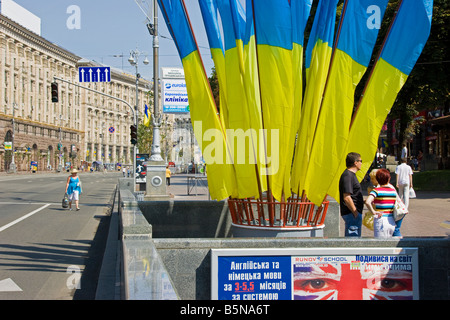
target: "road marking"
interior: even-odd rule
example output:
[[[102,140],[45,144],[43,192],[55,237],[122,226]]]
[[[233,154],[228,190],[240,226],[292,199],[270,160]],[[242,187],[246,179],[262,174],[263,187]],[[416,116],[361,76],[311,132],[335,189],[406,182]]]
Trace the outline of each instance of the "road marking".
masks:
[[[61,205],[61,203],[55,203],[37,202],[0,202],[0,205],[40,205],[44,204],[57,205]]]
[[[14,225],[27,218],[44,209],[51,205],[52,204],[48,203],[46,204],[40,208],[33,211],[21,217],[6,225],[0,228],[0,232],[1,232]]]
[[[7,279],[0,281],[0,292],[14,292],[23,291],[11,278],[7,278]]]

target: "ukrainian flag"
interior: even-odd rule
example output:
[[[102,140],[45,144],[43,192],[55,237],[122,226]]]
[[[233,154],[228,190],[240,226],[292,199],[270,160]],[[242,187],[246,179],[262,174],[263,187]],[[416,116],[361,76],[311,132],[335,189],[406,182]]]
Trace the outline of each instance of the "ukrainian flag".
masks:
[[[280,201],[290,196],[290,166],[292,157],[288,156],[293,153],[293,147],[290,143],[291,128],[293,116],[293,107],[294,101],[292,93],[294,89],[293,79],[294,75],[292,49],[292,32],[291,9],[289,0],[253,0],[253,6],[256,46],[257,44],[257,56],[261,101],[263,124],[266,131],[265,137],[267,162],[266,164],[269,181],[269,188],[274,198]]]
[[[384,14],[388,0],[346,0],[344,3],[331,61],[331,67],[325,89],[325,93],[321,108],[311,151],[310,160],[305,180],[305,190],[309,199],[317,205],[322,203],[332,182],[330,178],[336,175],[345,155],[350,124],[353,111],[355,89],[368,67],[378,34],[379,29],[369,23],[374,12],[370,10],[371,6],[376,6],[375,14],[379,14],[380,22]]]
[[[305,63],[306,71],[306,86],[301,115],[300,125],[298,133],[291,177],[292,179],[291,183],[292,191],[298,193],[304,190],[306,173],[310,156],[311,149],[320,107],[327,78],[331,59],[335,23],[336,11],[338,0],[320,0],[316,12],[311,32],[309,38],[306,50],[306,59]]]
[[[257,168],[261,192],[267,191],[267,180],[266,157],[267,151],[265,141],[266,136],[263,130],[264,128],[262,120],[261,98],[257,55],[255,33],[254,25],[252,0],[246,0],[246,21],[244,41],[244,84],[247,100],[247,104],[249,112],[249,118],[252,130],[255,130],[257,136],[254,143]]]
[[[294,89],[293,93],[294,97],[294,115],[292,136],[294,139],[291,144],[295,144],[295,137],[300,125],[300,121],[303,92],[303,65],[304,61],[303,57],[304,45],[304,33],[307,22],[310,15],[312,0],[291,0],[292,28],[293,56],[294,82]]]
[[[235,192],[236,186],[236,179],[233,167],[229,160],[229,154],[226,142],[225,133],[220,121],[206,74],[187,14],[183,0],[158,0],[158,2],[171,35],[174,40],[184,67],[186,84],[187,89],[190,102],[190,112],[196,138],[201,148],[207,164],[209,189],[212,199],[222,200],[228,197]]]
[[[227,140],[231,153],[236,174],[237,184],[237,193],[232,196],[238,198],[259,197],[258,181],[259,175],[257,171],[256,162],[257,137],[252,129],[244,82],[244,64],[243,41],[245,35],[246,19],[245,12],[239,0],[217,0],[217,5],[222,23],[225,43],[225,73],[227,104]]]
[[[150,117],[148,109],[148,107],[145,103],[144,115],[144,119],[143,122],[144,126],[149,127],[150,123]]]
[[[295,146],[295,143],[298,131],[300,127],[303,95],[303,67],[304,61],[303,57],[304,45],[304,32],[310,13],[312,4],[312,0],[291,0],[292,28],[292,36],[293,48],[292,52],[293,58],[293,68],[294,72],[293,87],[294,107],[291,133],[289,144]],[[290,159],[293,159],[293,154],[289,155]]]
[[[226,92],[226,81],[225,62],[225,58],[222,35],[219,28],[218,11],[216,0],[199,0],[199,4],[203,19],[212,57],[214,63],[219,84],[220,105],[219,112],[223,127],[225,128],[228,123],[228,110],[226,101],[227,97]]]
[[[433,0],[403,0],[401,4],[376,64],[365,89],[351,127],[348,140],[347,152],[354,151],[360,153],[363,161],[361,170],[357,174],[360,182],[368,170],[376,152],[379,134],[387,116],[393,105],[398,94],[408,78],[428,39],[431,27],[433,4]],[[338,186],[339,178],[337,174],[328,193],[336,199],[339,199]]]

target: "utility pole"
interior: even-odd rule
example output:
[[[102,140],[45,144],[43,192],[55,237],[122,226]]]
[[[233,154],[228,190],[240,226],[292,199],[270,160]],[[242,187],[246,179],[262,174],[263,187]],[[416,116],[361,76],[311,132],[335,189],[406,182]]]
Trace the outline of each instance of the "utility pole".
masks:
[[[10,173],[14,173],[16,172],[15,155],[15,111],[17,108],[18,110],[17,105],[14,101],[12,109],[12,145],[11,143],[12,151],[12,156],[9,171]]]
[[[130,56],[128,60],[131,65],[135,67],[136,75],[136,80],[135,84],[136,96],[134,114],[134,125],[137,132],[138,126],[138,116],[139,94],[139,83],[140,75],[138,71],[139,56],[146,53],[141,52],[137,49],[130,52]],[[133,154],[134,161],[133,159],[134,192],[135,190],[136,192],[136,169],[137,147],[137,140],[135,145],[134,143]],[[146,66],[149,62],[147,58],[147,56],[143,62]]]
[[[154,96],[153,107],[154,105],[152,122],[153,130],[153,137],[151,149],[151,155],[147,164],[146,191],[145,200],[168,200],[169,196],[167,195],[165,174],[166,174],[165,162],[161,156],[160,140],[161,116],[159,110],[159,49],[158,26],[158,5],[157,0],[153,0],[153,23],[151,23],[151,17],[147,16],[148,22],[147,27],[149,32],[153,37],[153,88]]]

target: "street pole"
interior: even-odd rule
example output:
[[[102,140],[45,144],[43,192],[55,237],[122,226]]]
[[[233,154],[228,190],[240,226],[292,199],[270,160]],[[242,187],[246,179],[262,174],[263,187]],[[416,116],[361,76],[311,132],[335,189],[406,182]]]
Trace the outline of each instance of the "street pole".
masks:
[[[62,154],[63,150],[62,141],[62,116],[60,113],[60,119],[59,136],[58,153],[59,159],[58,172],[62,172]]]
[[[16,172],[15,157],[15,116],[15,112],[17,104],[14,101],[13,105],[12,116],[12,145],[11,143],[12,151],[12,156],[9,171],[10,173],[14,173]]]
[[[130,58],[128,59],[129,63],[133,66],[135,66],[136,74],[136,80],[135,84],[136,88],[136,103],[134,107],[134,124],[136,128],[136,132],[138,129],[138,116],[139,94],[139,81],[140,75],[138,71],[138,68],[139,56],[146,53],[140,52],[136,49],[135,51],[131,51],[130,54]],[[133,173],[134,189],[132,190],[136,191],[136,166],[137,148],[138,150],[137,144],[135,144],[133,150]],[[146,57],[143,63],[147,65],[149,63],[147,59]]]
[[[153,107],[154,105],[152,122],[153,130],[153,136],[151,150],[151,155],[147,164],[146,187],[146,194],[144,198],[147,201],[162,201],[170,199],[166,188],[166,168],[165,163],[161,156],[160,139],[161,116],[159,110],[159,49],[158,26],[158,5],[157,0],[153,0],[153,24],[149,23],[147,27],[150,33],[153,37],[153,87],[154,96]]]
[[[152,143],[150,161],[163,161],[161,156],[160,139],[161,116],[159,113],[159,49],[158,26],[158,5],[156,0],[153,1],[154,6],[153,11],[154,15],[153,34],[153,57],[154,91],[154,115],[152,120],[153,128],[153,138]]]

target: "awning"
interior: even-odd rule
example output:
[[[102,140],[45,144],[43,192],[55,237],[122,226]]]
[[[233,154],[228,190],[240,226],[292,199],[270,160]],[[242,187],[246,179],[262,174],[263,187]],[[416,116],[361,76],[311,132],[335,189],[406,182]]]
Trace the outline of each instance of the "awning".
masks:
[[[450,115],[445,116],[440,117],[430,120],[429,119],[429,123],[433,124],[434,125],[439,125],[446,124],[450,123]]]

